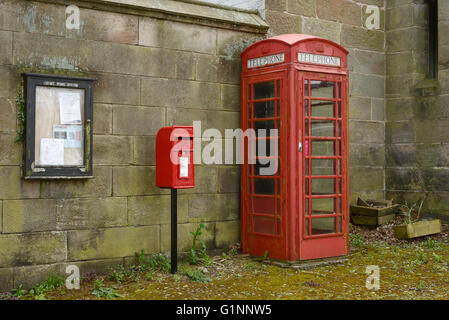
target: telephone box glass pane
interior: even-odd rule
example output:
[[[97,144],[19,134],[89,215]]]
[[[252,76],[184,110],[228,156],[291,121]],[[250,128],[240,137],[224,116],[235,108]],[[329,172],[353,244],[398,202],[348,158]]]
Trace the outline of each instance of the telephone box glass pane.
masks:
[[[335,170],[334,165],[335,167],[335,161],[332,159],[312,159],[312,175],[333,175],[335,174]]]
[[[335,199],[333,198],[313,198],[312,201],[312,215],[335,214]]]
[[[335,233],[336,225],[336,217],[330,217],[326,218],[320,218],[312,219],[312,235],[328,234]]]
[[[312,80],[311,83],[311,97],[328,98],[335,98],[334,94],[335,92],[334,87],[335,89],[335,83],[333,82],[321,81]]]
[[[83,134],[84,112],[84,90],[80,89],[36,86],[35,121],[35,165],[43,167],[84,166],[84,141]]]
[[[335,154],[334,141],[320,140],[313,140],[311,144],[312,150],[312,156],[334,156]]]
[[[335,121],[321,120],[312,120],[312,126],[311,135],[317,137],[333,137],[335,132]]]
[[[259,99],[274,98],[275,96],[275,83],[276,82],[272,81],[270,82],[266,82],[258,83],[254,84],[254,99]]]
[[[333,118],[335,117],[334,108],[335,105],[334,102],[325,101],[317,100],[311,100],[312,110],[311,116],[314,117],[322,117]]]
[[[312,194],[315,195],[331,194],[335,194],[335,179],[312,179]]]
[[[275,113],[275,101],[273,100],[269,100],[271,101],[267,101],[254,103],[254,118],[271,118],[276,116]]]
[[[257,194],[265,194],[270,195],[274,194],[275,190],[275,180],[273,179],[259,179],[255,178],[254,181],[254,193]]]

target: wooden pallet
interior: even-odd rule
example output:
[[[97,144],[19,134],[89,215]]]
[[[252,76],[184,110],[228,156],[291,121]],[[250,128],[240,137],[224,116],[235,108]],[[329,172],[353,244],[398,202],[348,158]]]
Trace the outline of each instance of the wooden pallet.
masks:
[[[396,238],[401,239],[409,239],[429,235],[440,233],[442,232],[442,227],[441,222],[438,218],[434,220],[416,222],[414,223],[397,226],[393,227]]]
[[[359,225],[376,226],[384,224],[390,221],[395,218],[397,210],[400,206],[399,204],[393,205],[392,200],[379,201],[373,200],[364,200],[359,198],[356,205],[351,205],[350,210],[352,223]]]

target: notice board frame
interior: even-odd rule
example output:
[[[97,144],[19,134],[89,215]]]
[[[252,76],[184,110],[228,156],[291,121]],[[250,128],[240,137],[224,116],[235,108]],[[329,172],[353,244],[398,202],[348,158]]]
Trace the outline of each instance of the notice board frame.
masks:
[[[80,179],[93,178],[92,157],[93,143],[93,88],[95,79],[90,78],[31,73],[23,73],[22,76],[24,80],[24,93],[26,118],[25,131],[24,167],[23,174],[23,179]],[[79,166],[35,166],[35,161],[36,157],[35,150],[36,122],[36,88],[39,86],[46,87],[72,89],[80,89],[84,90],[84,118],[82,122],[83,144],[83,165]]]

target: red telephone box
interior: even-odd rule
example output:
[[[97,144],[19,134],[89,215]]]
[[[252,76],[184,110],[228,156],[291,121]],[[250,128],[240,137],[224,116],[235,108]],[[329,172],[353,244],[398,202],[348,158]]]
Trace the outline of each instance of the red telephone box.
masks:
[[[194,175],[193,152],[193,126],[173,126],[161,128],[158,132],[156,138],[156,185],[160,187],[171,188],[175,189],[194,188]]]
[[[246,49],[242,54],[241,130],[255,129],[255,136],[248,135],[245,144],[245,160],[241,173],[242,194],[241,199],[242,251],[260,257],[268,252],[270,258],[293,261],[345,255],[349,252],[348,157],[348,87],[347,50],[334,42],[314,36],[298,34],[287,34],[259,41]],[[269,175],[260,173],[267,159],[278,160],[275,172]],[[265,137],[259,133],[259,129],[278,129],[278,135]],[[263,150],[257,145],[262,138],[268,141],[274,140],[274,148],[270,146]],[[257,150],[252,160],[250,150]]]

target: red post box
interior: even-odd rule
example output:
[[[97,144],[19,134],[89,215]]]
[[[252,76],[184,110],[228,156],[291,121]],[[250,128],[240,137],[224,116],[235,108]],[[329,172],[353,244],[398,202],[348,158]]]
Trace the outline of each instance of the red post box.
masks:
[[[255,138],[248,138],[246,145],[253,139],[257,141],[268,138],[257,133],[261,129],[278,129],[278,135],[267,139],[275,139],[277,154],[255,155],[256,161],[251,163],[247,153],[241,172],[241,201],[242,251],[262,257],[267,251],[270,258],[292,261],[346,255],[349,249],[349,221],[348,198],[349,188],[348,165],[348,85],[347,50],[334,42],[314,36],[295,34],[287,34],[259,41],[249,47],[242,53],[241,104],[241,130],[256,129]],[[261,170],[264,166],[260,161],[268,158],[275,159],[278,163],[276,171],[269,175],[263,175]]]
[[[193,126],[173,126],[161,128],[158,133],[156,139],[156,185],[160,187],[176,189],[193,188],[195,184],[194,179],[193,148]]]

